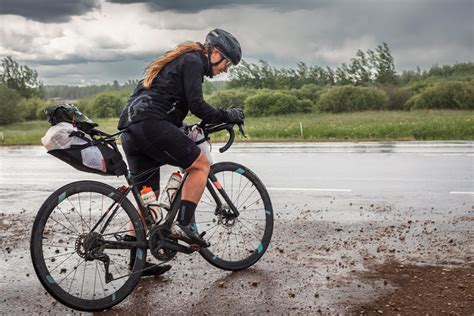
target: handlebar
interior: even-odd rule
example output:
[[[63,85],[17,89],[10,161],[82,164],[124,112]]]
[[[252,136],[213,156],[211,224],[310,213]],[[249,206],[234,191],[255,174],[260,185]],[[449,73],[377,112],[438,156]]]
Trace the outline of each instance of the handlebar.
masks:
[[[235,124],[226,123],[214,124],[204,124],[202,121],[201,123],[188,126],[185,127],[189,132],[194,125],[196,125],[202,129],[204,133],[206,140],[209,140],[209,135],[221,131],[226,130],[229,134],[229,138],[227,142],[223,147],[219,148],[219,152],[222,153],[228,150],[232,145],[235,139],[235,133],[233,128]],[[122,130],[114,134],[109,134],[100,130],[96,128],[92,128],[88,133],[92,136],[97,136],[101,139],[105,141],[109,141],[115,142],[115,138],[122,133],[126,132],[126,130]],[[238,124],[239,131],[245,139],[247,136],[245,133],[243,123]]]
[[[215,124],[205,124],[201,123],[197,125],[202,128],[204,132],[206,139],[209,139],[209,135],[226,129],[229,134],[229,138],[226,144],[221,148],[219,148],[219,152],[222,153],[228,150],[232,145],[235,139],[234,124],[227,123]],[[239,124],[237,124],[240,132],[245,138],[247,137],[244,130],[243,125],[243,123]]]

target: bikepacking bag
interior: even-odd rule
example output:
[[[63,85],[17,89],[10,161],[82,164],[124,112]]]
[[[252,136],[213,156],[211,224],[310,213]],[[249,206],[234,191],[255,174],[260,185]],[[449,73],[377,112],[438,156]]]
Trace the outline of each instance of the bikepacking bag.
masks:
[[[97,139],[92,138],[91,136],[72,124],[64,121],[58,122],[50,117],[50,121],[53,126],[49,129],[41,140],[43,144],[48,151],[48,153],[72,166],[78,170],[103,175],[113,175],[118,176],[126,174],[127,167],[114,141],[107,141],[101,138]],[[92,126],[89,130],[98,125],[81,113],[88,121],[86,122],[88,127]],[[51,111],[54,116],[59,112]]]

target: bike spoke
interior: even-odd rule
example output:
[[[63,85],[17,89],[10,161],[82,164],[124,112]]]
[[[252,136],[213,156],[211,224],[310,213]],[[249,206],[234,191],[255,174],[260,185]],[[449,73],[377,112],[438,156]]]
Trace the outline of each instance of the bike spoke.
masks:
[[[95,298],[96,285],[97,277],[97,261],[95,261],[94,279],[94,283],[93,292],[92,298]]]
[[[75,231],[76,231],[77,235],[80,235],[81,234],[71,222],[68,218],[63,212],[59,206],[56,206],[56,207],[65,218],[70,224]],[[50,219],[54,220],[53,218]],[[65,227],[64,224],[63,226]]]
[[[254,236],[254,237],[257,241],[258,243],[260,240],[260,238],[253,232],[244,224],[239,220],[236,221],[241,224],[250,234]]]
[[[239,193],[236,199],[236,203],[234,204],[238,205],[238,204],[240,197],[245,190],[249,183],[251,183],[250,180],[247,179],[247,183],[245,185]]]
[[[90,232],[90,228],[84,219],[82,215],[82,209],[79,214],[77,211],[77,208],[75,207],[74,206],[70,200],[68,196],[67,198],[66,198],[71,205],[72,206],[72,210],[80,217],[82,223],[81,225],[82,231],[84,234],[84,229],[82,225],[83,223]]]
[[[244,202],[240,204],[241,205],[236,208],[241,209],[243,206],[253,194],[257,189],[256,186],[255,188],[248,196]]]
[[[52,272],[66,261],[71,258],[71,256],[75,254],[77,252],[72,252],[69,256],[60,263],[57,265],[51,270],[48,271],[51,273],[52,273]]]
[[[69,287],[68,292],[71,292],[72,286],[74,282],[76,274],[78,269],[85,261],[84,258],[82,262],[79,261],[81,261],[80,259],[82,258],[78,258],[78,259],[75,266],[73,267],[72,271],[67,274],[58,284],[58,285],[62,283],[73,271],[74,273],[74,274]]]
[[[92,205],[92,192],[90,192],[90,200],[89,215],[89,226],[90,228],[91,226],[91,221]],[[91,230],[89,227],[89,232]]]

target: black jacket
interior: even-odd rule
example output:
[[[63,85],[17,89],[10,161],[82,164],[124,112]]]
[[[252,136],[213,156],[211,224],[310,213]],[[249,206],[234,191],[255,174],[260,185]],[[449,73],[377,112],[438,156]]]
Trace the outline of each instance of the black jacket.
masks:
[[[224,110],[214,108],[204,101],[202,90],[202,83],[205,75],[210,72],[210,66],[206,55],[199,51],[192,51],[184,54],[167,64],[154,79],[149,90],[143,87],[143,80],[139,81],[133,92],[129,98],[119,120],[118,129],[123,129],[133,123],[148,119],[153,119],[166,120],[179,127],[182,126],[182,123],[189,111],[207,123],[218,123],[225,122],[227,118],[226,113]]]

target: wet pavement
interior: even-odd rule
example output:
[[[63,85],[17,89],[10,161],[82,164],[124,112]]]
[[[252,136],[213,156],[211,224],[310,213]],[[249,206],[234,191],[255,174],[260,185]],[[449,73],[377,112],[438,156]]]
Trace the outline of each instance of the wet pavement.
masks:
[[[474,151],[473,142],[403,142],[396,143],[240,144],[234,145],[228,153],[213,155],[216,161],[234,161],[245,165],[257,173],[269,190],[276,216],[272,243],[263,258],[250,269],[236,273],[221,271],[210,265],[198,255],[179,255],[172,263],[173,269],[163,277],[143,279],[129,298],[106,313],[166,313],[175,312],[204,314],[237,313],[332,313],[352,311],[356,305],[367,304],[395,290],[397,285],[379,278],[366,279],[362,276],[391,261],[406,265],[472,268],[474,261]],[[124,179],[97,176],[79,172],[46,154],[43,147],[0,147],[0,251],[2,263],[0,267],[0,313],[54,312],[62,313],[71,311],[45,293],[33,270],[29,254],[29,237],[35,214],[44,199],[56,189],[72,180],[89,179],[102,180],[114,186],[123,185]],[[163,171],[163,182],[173,169],[166,166]]]

